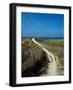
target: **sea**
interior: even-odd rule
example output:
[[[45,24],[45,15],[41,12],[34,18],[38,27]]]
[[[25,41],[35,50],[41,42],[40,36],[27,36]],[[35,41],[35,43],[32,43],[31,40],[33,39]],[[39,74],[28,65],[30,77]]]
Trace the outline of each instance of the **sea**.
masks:
[[[25,39],[30,39],[35,38],[37,40],[59,40],[63,41],[65,39],[62,37],[52,37],[54,38],[50,37],[22,37],[22,41],[27,40]]]

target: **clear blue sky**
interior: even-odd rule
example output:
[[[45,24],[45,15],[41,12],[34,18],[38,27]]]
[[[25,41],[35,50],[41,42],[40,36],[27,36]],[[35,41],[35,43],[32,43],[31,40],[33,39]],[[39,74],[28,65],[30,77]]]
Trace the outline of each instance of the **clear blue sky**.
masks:
[[[22,34],[21,32],[23,38],[24,37],[52,37],[50,38],[59,37],[59,38],[62,37],[63,39],[64,35],[64,15],[62,14],[50,14],[36,13],[30,13],[22,12],[21,17],[21,24]]]

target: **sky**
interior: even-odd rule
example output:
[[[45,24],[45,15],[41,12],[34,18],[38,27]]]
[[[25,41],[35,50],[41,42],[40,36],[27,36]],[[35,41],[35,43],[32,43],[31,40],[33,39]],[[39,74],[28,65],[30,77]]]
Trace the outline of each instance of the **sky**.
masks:
[[[58,38],[63,38],[64,36],[64,15],[62,14],[52,14],[38,13],[34,13],[22,12],[21,17],[21,26],[22,34],[21,32],[23,38],[24,37],[43,37]]]

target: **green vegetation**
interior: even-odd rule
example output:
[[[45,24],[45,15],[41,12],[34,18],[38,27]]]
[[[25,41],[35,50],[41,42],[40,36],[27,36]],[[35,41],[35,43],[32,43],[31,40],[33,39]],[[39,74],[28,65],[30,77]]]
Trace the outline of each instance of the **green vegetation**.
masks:
[[[44,40],[40,42],[42,43],[40,44],[44,44],[50,46],[63,47],[64,47],[64,41],[58,40]]]
[[[22,48],[23,52],[21,53],[23,53],[23,57],[22,58],[24,63],[22,63],[22,66],[25,67],[23,68],[27,70],[22,72],[24,72],[23,75],[24,77],[25,72],[28,73],[32,72],[31,75],[33,72],[32,69],[33,67],[30,68],[30,65],[31,67],[34,63],[35,61],[35,66],[37,67],[34,67],[34,73],[34,77],[35,71],[35,70],[39,70],[37,72],[37,74],[43,73],[42,72],[46,71],[47,65],[48,65],[48,61],[44,55],[46,55],[42,53],[45,53],[40,49],[42,48],[40,48],[35,44],[32,42],[32,38],[27,38],[22,40],[24,40],[24,43],[22,43]],[[49,51],[52,53],[53,53],[54,56],[58,56],[58,59],[60,60],[56,61],[58,66],[58,71],[60,74],[61,75],[65,74],[64,73],[64,41],[62,40],[58,40],[54,39],[56,40],[52,39],[48,40],[44,40],[41,38],[36,38],[36,42],[37,41],[42,45]],[[26,58],[29,56],[29,59]],[[23,58],[24,56],[24,60]],[[35,60],[34,58],[35,56]],[[27,76],[26,74],[25,76]],[[39,58],[40,57],[42,58]],[[28,71],[30,72],[27,72]]]

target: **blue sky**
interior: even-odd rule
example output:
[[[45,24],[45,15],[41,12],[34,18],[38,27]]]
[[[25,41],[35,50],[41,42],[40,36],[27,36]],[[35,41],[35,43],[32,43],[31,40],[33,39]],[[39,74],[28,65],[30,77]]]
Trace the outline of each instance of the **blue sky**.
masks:
[[[50,38],[59,37],[59,38],[62,37],[63,39],[64,35],[64,15],[62,14],[50,14],[36,13],[30,13],[22,12],[21,17],[21,24],[22,34],[21,32],[23,38],[24,37],[52,37]]]

